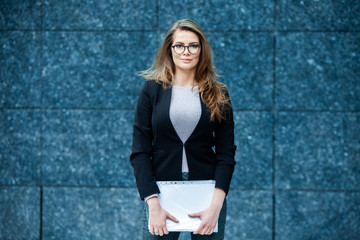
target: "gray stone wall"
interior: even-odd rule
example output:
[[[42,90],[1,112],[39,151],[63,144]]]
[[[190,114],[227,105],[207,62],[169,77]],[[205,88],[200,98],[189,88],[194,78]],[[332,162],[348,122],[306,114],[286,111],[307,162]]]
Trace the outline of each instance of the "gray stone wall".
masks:
[[[191,18],[197,21],[205,31],[214,50],[216,67],[222,76],[221,80],[229,86],[234,109],[237,151],[236,156],[237,163],[228,199],[228,209],[226,239],[288,240],[293,239],[360,239],[360,2],[349,0],[336,1],[236,0],[183,1],[155,0],[104,0],[100,1],[50,0],[0,0],[0,239],[142,239],[136,235],[140,230],[143,204],[139,199],[129,160],[134,110],[143,79],[137,76],[138,72],[149,67],[166,31],[176,19]]]

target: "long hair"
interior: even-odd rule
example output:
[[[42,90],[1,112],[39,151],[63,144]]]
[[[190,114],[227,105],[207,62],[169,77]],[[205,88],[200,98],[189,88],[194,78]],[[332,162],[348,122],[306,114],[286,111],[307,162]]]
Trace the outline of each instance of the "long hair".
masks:
[[[140,76],[142,76],[146,79],[155,81],[162,84],[163,88],[166,89],[172,86],[175,72],[175,66],[172,57],[171,47],[173,43],[173,36],[177,29],[194,32],[199,37],[201,49],[199,61],[196,67],[195,80],[199,87],[199,93],[202,100],[211,112],[210,120],[214,122],[215,118],[220,122],[224,118],[230,106],[230,101],[227,92],[227,88],[224,84],[219,82],[215,79],[220,76],[216,73],[213,61],[213,53],[204,32],[201,28],[195,21],[188,19],[183,19],[175,22],[168,31],[163,43],[158,52],[154,62],[150,68],[141,72]]]

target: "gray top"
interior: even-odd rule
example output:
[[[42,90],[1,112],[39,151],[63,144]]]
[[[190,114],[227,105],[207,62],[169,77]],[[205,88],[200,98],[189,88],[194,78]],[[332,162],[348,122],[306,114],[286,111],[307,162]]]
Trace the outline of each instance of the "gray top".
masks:
[[[170,111],[169,113],[172,124],[177,134],[183,143],[187,142],[186,141],[194,130],[200,118],[201,114],[201,107],[200,96],[198,92],[198,86],[195,86],[192,90],[192,87],[174,85],[171,90],[172,90],[170,105]],[[189,171],[185,152],[185,148],[183,146],[182,163],[182,172],[187,172]]]

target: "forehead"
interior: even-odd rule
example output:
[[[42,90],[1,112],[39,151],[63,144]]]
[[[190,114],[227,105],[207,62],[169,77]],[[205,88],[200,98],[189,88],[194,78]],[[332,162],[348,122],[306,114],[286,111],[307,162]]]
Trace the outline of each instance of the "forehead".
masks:
[[[187,44],[185,43],[199,42],[199,38],[198,37],[194,32],[186,30],[183,30],[177,29],[174,34],[173,38],[173,42],[181,42]]]

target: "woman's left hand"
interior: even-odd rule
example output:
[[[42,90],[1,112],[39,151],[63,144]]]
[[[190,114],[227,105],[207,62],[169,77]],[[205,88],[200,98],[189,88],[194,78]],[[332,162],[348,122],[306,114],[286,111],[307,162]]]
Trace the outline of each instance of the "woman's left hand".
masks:
[[[223,190],[219,188],[215,188],[214,194],[212,200],[210,207],[200,212],[191,214],[188,214],[188,216],[193,217],[198,217],[201,219],[201,223],[199,227],[193,234],[209,235],[212,234],[216,226],[224,200],[226,195],[224,191]]]
[[[199,227],[193,234],[208,235],[212,234],[216,226],[219,216],[221,209],[221,207],[211,205],[210,207],[200,212],[191,214],[188,214],[188,216],[193,217],[198,217],[201,219],[201,223]]]

